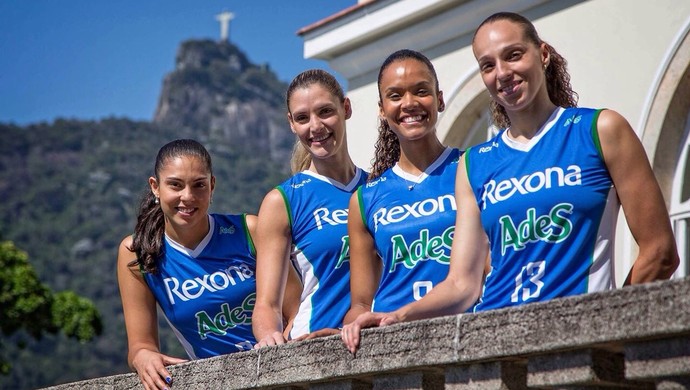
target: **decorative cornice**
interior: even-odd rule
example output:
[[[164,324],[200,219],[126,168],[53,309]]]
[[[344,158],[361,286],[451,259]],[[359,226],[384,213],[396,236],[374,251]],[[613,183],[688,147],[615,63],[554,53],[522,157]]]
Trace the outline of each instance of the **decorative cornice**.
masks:
[[[498,0],[492,1],[474,0],[391,0],[374,2],[352,12],[347,15],[304,34],[304,57],[327,60],[330,67],[349,79],[355,78],[377,69],[386,54],[401,48],[409,48],[421,51],[427,51],[450,41],[472,34],[479,23],[486,17],[498,11],[522,12],[550,0]]]

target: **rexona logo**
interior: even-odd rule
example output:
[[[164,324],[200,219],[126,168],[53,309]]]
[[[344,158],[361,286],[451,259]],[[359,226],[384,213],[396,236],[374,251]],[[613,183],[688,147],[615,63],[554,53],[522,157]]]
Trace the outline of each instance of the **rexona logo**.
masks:
[[[480,148],[479,149],[478,151],[481,155],[481,153],[485,153],[490,151],[494,148],[498,148],[499,146],[498,142],[492,141],[492,144],[489,146],[484,146]]]
[[[501,230],[501,254],[505,255],[508,248],[512,247],[514,251],[519,251],[525,248],[526,244],[541,241],[554,244],[564,241],[572,231],[573,224],[567,217],[573,213],[573,205],[568,203],[561,203],[556,205],[545,215],[537,216],[534,208],[528,209],[526,213],[526,219],[520,222],[516,225],[510,216],[504,216],[499,219]]]
[[[494,204],[508,199],[517,194],[525,195],[554,187],[577,186],[582,184],[581,168],[577,165],[569,165],[565,171],[560,167],[551,167],[544,170],[525,175],[519,178],[511,178],[498,182],[491,180],[484,185],[484,190],[482,196],[483,209],[486,209],[487,202]]]
[[[188,279],[181,282],[176,277],[171,277],[163,279],[170,303],[174,305],[177,299],[184,301],[194,300],[201,296],[206,291],[212,292],[221,291],[251,278],[254,274],[253,270],[243,263],[241,266],[232,266],[214,273]]]
[[[219,312],[212,316],[204,311],[200,311],[196,313],[198,332],[201,339],[205,340],[210,333],[221,336],[226,335],[228,329],[232,329],[240,325],[246,324],[247,325],[251,324],[251,319],[254,306],[255,306],[256,294],[252,293],[246,297],[240,305],[234,308],[230,308],[230,306],[227,302],[222,304]],[[238,346],[239,350],[242,347]]]
[[[311,182],[311,180],[312,179],[308,178],[299,183],[293,184],[291,184],[291,188],[292,187],[296,189],[302,187],[306,184]]]
[[[437,213],[442,213],[448,210],[457,210],[455,199],[454,195],[448,194],[435,198],[431,198],[416,202],[412,204],[408,204],[387,208],[383,207],[376,211],[373,216],[374,222],[374,230],[378,230],[379,225],[386,225],[403,221],[409,217],[419,218],[433,215]]]
[[[425,261],[432,260],[444,265],[448,265],[450,261],[450,254],[454,232],[454,226],[449,226],[440,236],[430,237],[429,230],[425,229],[420,231],[419,238],[413,241],[408,245],[403,235],[396,235],[390,238],[393,245],[393,260],[390,266],[389,273],[393,273],[399,264],[409,269],[414,268],[419,261]]]
[[[386,177],[380,177],[377,179],[372,181],[365,184],[365,187],[368,188],[372,187],[376,185],[381,182],[385,182],[386,181]]]
[[[317,230],[321,230],[323,227],[323,223],[327,223],[327,224],[332,226],[336,226],[340,224],[347,224],[348,209],[338,209],[331,211],[327,208],[323,207],[318,209],[313,212],[314,219],[317,225]]]

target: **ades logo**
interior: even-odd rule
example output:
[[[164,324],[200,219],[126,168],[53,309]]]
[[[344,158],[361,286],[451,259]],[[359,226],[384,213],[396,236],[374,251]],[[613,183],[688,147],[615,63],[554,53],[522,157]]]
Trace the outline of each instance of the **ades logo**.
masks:
[[[236,230],[236,228],[232,225],[228,227],[222,226],[220,227],[219,234],[234,234]]]

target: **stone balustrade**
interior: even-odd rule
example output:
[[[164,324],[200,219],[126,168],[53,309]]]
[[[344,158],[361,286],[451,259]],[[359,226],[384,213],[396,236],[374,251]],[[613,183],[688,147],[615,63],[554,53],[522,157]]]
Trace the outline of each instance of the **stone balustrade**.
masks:
[[[509,389],[549,388],[690,389],[690,277],[533,304],[520,307],[418,321],[363,331],[361,348],[354,357],[347,351],[338,336],[334,336],[185,363],[170,368],[174,378],[173,389],[249,389],[262,388],[335,390],[344,389]],[[50,390],[95,389],[142,389],[136,374],[125,374],[54,386]]]

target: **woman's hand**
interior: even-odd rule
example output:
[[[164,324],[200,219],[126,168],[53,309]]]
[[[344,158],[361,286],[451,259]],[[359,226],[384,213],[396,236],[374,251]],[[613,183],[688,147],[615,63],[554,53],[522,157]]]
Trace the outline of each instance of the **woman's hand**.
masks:
[[[344,325],[341,333],[341,337],[346,347],[351,353],[355,354],[359,346],[361,329],[372,327],[385,326],[401,322],[401,319],[394,313],[382,313],[368,312],[360,315],[354,321],[349,324]]]
[[[254,349],[257,349],[268,346],[272,346],[284,344],[286,341],[282,333],[278,331],[274,331],[264,338],[257,343],[254,347]]]
[[[132,366],[136,371],[142,384],[146,390],[163,389],[169,389],[172,382],[172,378],[170,373],[165,366],[187,362],[187,360],[168,356],[161,353],[145,349],[140,349],[136,354],[132,360]]]

